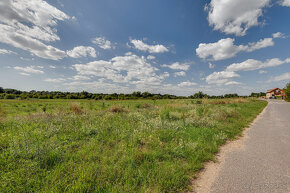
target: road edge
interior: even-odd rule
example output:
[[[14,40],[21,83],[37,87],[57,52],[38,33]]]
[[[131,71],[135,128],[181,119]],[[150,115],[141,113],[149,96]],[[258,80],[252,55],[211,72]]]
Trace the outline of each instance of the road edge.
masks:
[[[223,166],[225,162],[228,153],[229,153],[234,150],[244,148],[244,143],[245,141],[248,137],[248,133],[249,131],[252,127],[264,114],[267,110],[269,105],[269,103],[267,100],[267,105],[257,116],[248,127],[244,129],[240,137],[237,137],[237,138],[233,140],[229,140],[223,145],[219,147],[219,151],[215,156],[215,161],[211,161],[204,163],[204,168],[195,175],[195,179],[193,180],[192,181],[192,189],[191,193],[209,193],[212,185],[215,181],[215,180],[218,176],[219,172]]]

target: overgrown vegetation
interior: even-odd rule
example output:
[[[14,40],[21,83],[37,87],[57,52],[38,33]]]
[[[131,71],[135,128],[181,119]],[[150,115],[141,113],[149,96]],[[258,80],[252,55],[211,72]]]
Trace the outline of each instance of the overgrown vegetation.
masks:
[[[179,192],[188,190],[191,180],[196,172],[202,168],[205,161],[212,160],[220,145],[224,144],[226,140],[236,138],[262,110],[266,106],[266,102],[252,99],[238,99],[220,99],[152,100],[108,101],[74,100],[2,100],[0,112],[5,112],[6,117],[0,124],[0,192]]]

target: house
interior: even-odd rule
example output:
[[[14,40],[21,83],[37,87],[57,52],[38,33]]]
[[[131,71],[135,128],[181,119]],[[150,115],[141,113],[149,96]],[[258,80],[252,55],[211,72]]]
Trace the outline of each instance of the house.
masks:
[[[285,92],[279,88],[273,88],[275,89],[271,89],[267,91],[266,96],[267,99],[274,98],[278,98],[276,97],[280,98],[280,96],[283,100],[285,97]]]

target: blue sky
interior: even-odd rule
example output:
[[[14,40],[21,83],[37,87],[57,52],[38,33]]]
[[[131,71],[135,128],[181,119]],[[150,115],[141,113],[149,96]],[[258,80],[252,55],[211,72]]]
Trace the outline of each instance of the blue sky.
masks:
[[[130,93],[134,91],[147,91],[155,93],[168,93],[178,95],[190,95],[198,91],[214,95],[229,93],[237,93],[243,95],[247,95],[253,92],[265,91],[273,87],[284,87],[290,80],[290,0],[277,1],[271,0],[237,0],[233,1],[219,0],[142,0],[108,0],[104,1],[98,0],[83,1],[79,0],[8,0],[0,3],[0,86],[7,88],[14,88],[22,90],[36,90],[85,91],[97,93]]]

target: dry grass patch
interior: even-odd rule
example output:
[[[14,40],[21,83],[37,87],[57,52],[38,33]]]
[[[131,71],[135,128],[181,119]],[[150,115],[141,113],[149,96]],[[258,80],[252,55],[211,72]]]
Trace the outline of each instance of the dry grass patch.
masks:
[[[76,114],[83,114],[84,112],[80,106],[80,104],[76,103],[72,103],[70,106],[72,112]]]
[[[118,113],[127,112],[127,110],[123,108],[118,106],[113,106],[115,107],[111,107],[109,111],[113,113]]]

